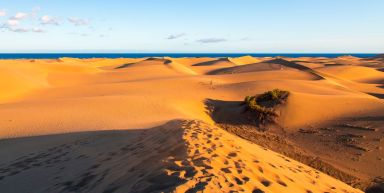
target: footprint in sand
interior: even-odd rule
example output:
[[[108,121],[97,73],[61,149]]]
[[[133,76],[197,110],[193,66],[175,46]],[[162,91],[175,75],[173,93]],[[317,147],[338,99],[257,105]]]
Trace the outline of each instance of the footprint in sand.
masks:
[[[267,180],[264,179],[260,181],[265,187],[269,187],[271,184],[271,182]]]
[[[231,158],[236,157],[237,157],[237,153],[236,152],[232,152],[228,154],[228,157],[233,157]]]
[[[254,193],[263,193],[265,192],[259,189],[255,189],[251,192]]]
[[[284,182],[280,180],[277,180],[277,183],[285,187],[287,187],[287,184]]]

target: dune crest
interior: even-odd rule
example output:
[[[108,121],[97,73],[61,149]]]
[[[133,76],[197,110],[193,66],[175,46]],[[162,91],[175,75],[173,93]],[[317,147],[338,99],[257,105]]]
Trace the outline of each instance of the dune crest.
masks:
[[[188,156],[190,160],[189,164],[196,168],[196,175],[186,183],[176,188],[176,192],[181,192],[201,190],[212,192],[228,191],[263,192],[283,192],[287,191],[294,192],[313,192],[330,191],[361,192],[343,184],[343,183],[295,161],[275,153],[271,151],[235,137],[219,129],[215,129],[210,126],[200,122],[193,121],[184,123],[185,131],[183,138],[187,141]],[[185,163],[184,159],[181,164]]]

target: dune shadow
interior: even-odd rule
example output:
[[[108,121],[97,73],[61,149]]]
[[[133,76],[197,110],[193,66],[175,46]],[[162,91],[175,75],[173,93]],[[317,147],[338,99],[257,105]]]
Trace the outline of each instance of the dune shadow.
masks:
[[[241,114],[242,113],[241,111],[245,111],[244,107],[242,107],[242,102],[234,101],[227,101],[212,99],[206,99],[204,102],[206,110],[206,112],[216,123],[223,124],[240,124],[245,121],[237,118],[239,115],[235,112],[239,112],[239,111],[239,110],[231,111],[231,109],[244,109],[240,111]]]
[[[298,64],[297,63],[288,61],[280,58],[275,58],[277,59],[268,60],[270,61],[265,61],[265,63],[278,64],[288,67],[296,69],[306,71],[308,71],[313,70],[311,68]]]
[[[375,97],[380,99],[384,99],[384,94],[376,93],[366,93],[368,94]]]
[[[383,193],[384,191],[384,182],[379,183],[381,184],[377,184],[368,188],[367,189],[365,192],[366,193]]]
[[[99,131],[52,135],[0,140],[0,147],[0,157],[8,159],[0,161],[0,189],[5,192],[27,192],[29,187],[35,190],[43,190],[47,192],[173,192],[177,186],[187,181],[176,175],[170,174],[165,171],[185,172],[190,176],[194,176],[195,170],[187,166],[176,164],[177,161],[181,161],[187,159],[187,147],[183,137],[182,121],[176,120],[154,128],[139,130],[111,131]],[[30,175],[37,176],[44,176],[44,181],[39,178],[29,179]],[[31,185],[27,187],[19,186],[27,183]]]
[[[211,75],[230,74],[244,73],[253,72],[265,71],[274,70],[281,70],[282,68],[282,66],[278,64],[276,65],[269,63],[259,62],[261,63],[256,63],[248,64],[240,66],[236,66],[224,68],[213,70],[208,72],[207,75]]]
[[[309,73],[313,75],[319,80],[321,80],[325,78],[321,76],[317,73],[317,72],[310,68],[296,63],[294,62],[292,62],[279,58],[271,60],[265,62],[268,63],[279,64],[281,65],[292,68],[303,71]]]
[[[213,65],[218,62],[231,62],[227,59],[229,58],[218,58],[220,59],[204,62],[198,63],[196,64],[191,65],[193,66],[209,66]]]
[[[120,69],[129,67],[134,66],[140,62],[150,61],[155,62],[163,62],[164,65],[168,65],[168,64],[172,63],[172,61],[168,59],[158,58],[151,57],[146,59],[145,59],[141,61],[130,63],[124,64],[119,66],[113,69]]]
[[[351,117],[348,119],[346,120],[355,121],[384,121],[384,116],[367,116],[365,117]]]
[[[313,63],[311,61],[299,60],[291,60],[291,62],[298,63],[296,62],[307,63]]]
[[[226,101],[211,99],[206,99],[205,102],[207,112],[218,125],[223,129],[231,133],[261,146],[269,149],[303,163],[321,171],[344,182],[351,184],[359,184],[360,182],[358,178],[343,171],[334,166],[326,160],[323,159],[312,154],[310,149],[303,148],[301,145],[291,138],[287,138],[287,134],[282,127],[276,124],[261,125],[252,121],[252,117],[249,118],[245,110],[245,106],[242,102],[236,101]],[[251,116],[254,114],[248,114]],[[380,117],[376,118],[380,120]]]
[[[128,64],[124,64],[116,67],[113,69],[120,69],[129,67],[137,63],[126,63]]]
[[[294,62],[289,61],[279,58],[275,58],[277,59],[274,59],[257,63],[250,64],[238,66],[229,67],[215,70],[208,72],[207,75],[228,74],[242,73],[253,72],[261,71],[276,70],[281,70],[284,68],[282,67],[287,67],[295,69],[312,74],[317,80],[325,79],[317,73],[312,69],[308,67],[298,64]]]
[[[243,101],[227,101],[212,99],[206,99],[204,102],[207,114],[218,124],[222,125],[243,126],[251,126],[257,128],[261,128],[266,129],[263,127],[268,125],[264,125],[255,118],[253,116],[255,115],[251,112],[246,110],[246,107]]]

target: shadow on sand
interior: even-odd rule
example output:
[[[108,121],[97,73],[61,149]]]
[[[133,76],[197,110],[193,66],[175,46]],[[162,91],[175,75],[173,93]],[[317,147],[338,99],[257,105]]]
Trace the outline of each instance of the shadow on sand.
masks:
[[[175,187],[186,182],[177,175],[167,174],[166,170],[185,172],[185,176],[193,176],[195,172],[192,168],[186,168],[174,163],[178,160],[185,160],[187,155],[185,142],[182,137],[183,136],[182,121],[175,120],[154,128],[143,130],[109,131],[100,131],[30,137],[0,140],[0,157],[5,159],[0,160],[0,186],[1,192],[27,192],[31,190],[39,192],[102,192],[109,193],[117,191],[122,192],[172,192]]]
[[[275,124],[265,125],[261,127],[260,124],[253,122],[251,118],[247,117],[244,104],[242,102],[234,101],[225,101],[210,99],[205,100],[206,111],[219,126],[227,131],[247,140],[266,148],[267,148],[303,163],[323,172],[344,182],[357,187],[366,186],[365,182],[361,182],[358,178],[342,171],[333,166],[326,161],[310,153],[309,153],[300,146],[293,142],[287,139],[284,129]]]
[[[384,94],[376,93],[366,93],[368,94],[375,97],[380,99],[384,99]]]
[[[191,66],[209,66],[213,65],[218,62],[228,62],[233,63],[227,58],[218,58],[220,59],[204,62],[198,63]]]

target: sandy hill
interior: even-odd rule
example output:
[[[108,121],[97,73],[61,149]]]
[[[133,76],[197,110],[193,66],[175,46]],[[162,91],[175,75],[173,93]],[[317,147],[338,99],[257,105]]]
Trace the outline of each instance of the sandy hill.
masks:
[[[337,59],[346,60],[360,60],[361,58],[349,55],[343,55],[345,56],[341,56],[337,57]]]
[[[361,192],[331,177],[298,162],[198,121],[173,121],[162,126],[147,130],[129,131],[98,132],[28,138],[11,140],[4,142],[14,147],[11,151],[2,151],[0,156],[8,158],[0,161],[1,165],[0,169],[1,175],[0,186],[4,192],[24,192],[32,189],[39,192],[170,192],[195,192],[199,191],[214,192],[228,192],[232,191],[251,192]],[[18,158],[15,153],[24,156]]]
[[[227,68],[214,70],[208,73],[208,74],[212,75],[219,74],[225,74],[244,73],[255,72],[259,71],[278,70],[282,70],[284,69],[282,65],[278,64],[268,63],[257,63],[253,64],[248,64],[240,66],[229,67]]]
[[[257,58],[247,55],[248,56],[236,57],[231,57],[228,59],[237,65],[242,65],[249,64],[258,63],[264,60],[262,59],[264,58]]]
[[[203,57],[185,58],[172,58],[166,57],[166,59],[170,59],[178,63],[181,63],[185,65],[191,66],[199,63],[203,63],[205,62],[217,60],[216,58]]]
[[[309,73],[310,74],[318,79],[322,79],[322,77],[312,71],[312,69],[306,66],[290,61],[278,58],[276,59],[268,60],[263,62],[252,64],[231,67],[218,69],[209,72],[207,73],[211,75],[220,74],[226,74],[245,73],[263,71],[267,71],[286,70],[290,70],[294,69]]]
[[[346,95],[340,95],[336,97],[331,95],[325,96],[313,94],[299,93],[293,93],[287,103],[285,107],[281,109],[280,124],[285,126],[287,128],[298,128],[316,124],[332,119],[337,119],[346,115],[353,117],[372,115],[380,115],[380,111],[384,108],[384,104],[380,103],[377,99],[350,94]],[[360,110],[363,106],[365,110],[362,114]],[[332,103],[328,102],[332,99]]]
[[[346,183],[364,190],[374,184],[380,184],[384,173],[384,132],[384,101],[383,73],[380,61],[367,59],[361,60],[347,59],[317,58],[255,58],[247,56],[236,58],[148,58],[90,59],[61,58],[56,60],[0,60],[0,89],[7,92],[0,93],[0,181],[0,189],[18,193],[33,188],[40,192],[126,192],[132,190],[139,192],[175,190],[181,192],[188,190],[192,192],[202,189],[212,192],[242,191],[249,192],[340,192],[344,189],[350,192],[359,191],[350,187]],[[276,127],[263,131],[251,124],[234,124],[232,120],[243,116],[242,105],[245,96],[259,94],[275,88],[288,90],[291,94],[286,103],[278,108],[279,116],[276,121]],[[211,114],[212,110],[223,115],[221,122]],[[264,148],[234,136],[239,136],[260,145]],[[300,164],[287,156],[304,163]],[[24,186],[14,186],[22,182]]]
[[[177,72],[193,75],[197,74],[192,69],[187,66],[177,62],[178,61],[173,61],[173,59],[161,58],[147,58],[147,59],[140,61],[132,63],[125,64],[115,67],[115,69],[121,69],[135,67],[139,67],[141,68],[146,67],[150,67],[151,69],[152,70],[160,66],[167,67]]]
[[[192,66],[212,66],[221,67],[232,66],[236,65],[236,64],[232,62],[229,58],[219,58],[219,59],[211,61],[204,62],[195,64]]]
[[[125,64],[116,67],[116,69],[118,69],[131,67],[140,66],[144,67],[147,66],[151,66],[162,65],[170,62],[170,60],[163,58],[156,58],[150,57],[152,58],[147,58],[143,60],[136,62]]]
[[[333,67],[328,67],[317,69],[318,70],[322,72],[331,74],[344,79],[364,83],[373,83],[380,84],[384,83],[384,74],[382,71],[367,67],[361,66],[335,66]]]

